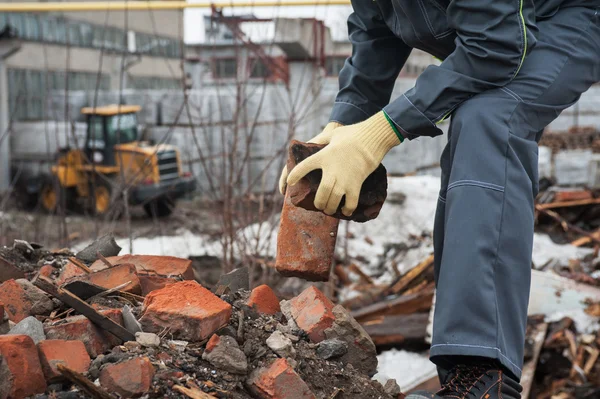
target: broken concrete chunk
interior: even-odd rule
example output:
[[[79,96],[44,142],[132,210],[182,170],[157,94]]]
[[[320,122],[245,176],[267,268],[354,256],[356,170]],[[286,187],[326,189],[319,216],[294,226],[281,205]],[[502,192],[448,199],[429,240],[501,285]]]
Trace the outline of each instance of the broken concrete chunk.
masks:
[[[258,398],[263,399],[280,399],[284,398],[303,399],[316,399],[315,395],[313,394],[308,386],[289,364],[286,359],[280,358],[271,363],[268,367],[258,369],[253,372],[247,382],[248,389]]]
[[[12,385],[9,378],[7,381],[0,380],[0,392],[9,390],[8,398],[23,398],[46,392],[46,384],[40,362],[37,348],[33,341],[30,337],[23,335],[5,335],[0,337],[0,354],[5,361],[12,377]],[[2,366],[0,363],[0,374],[7,374],[5,368],[2,372]]]
[[[213,364],[216,368],[235,374],[246,374],[248,367],[246,355],[244,353],[240,348],[236,340],[229,336],[219,336],[214,334],[209,341],[203,354],[202,353],[202,358]]]
[[[333,304],[322,292],[312,285],[299,295],[289,301],[291,315],[298,326],[307,333],[312,342],[317,343],[325,339],[325,330],[331,327],[334,321]]]
[[[291,340],[283,333],[279,331],[274,331],[271,335],[266,341],[267,346],[274,352],[281,357],[286,358],[295,358],[296,353]]]
[[[175,338],[193,342],[201,341],[209,337],[216,331],[227,324],[231,316],[232,307],[195,281],[183,281],[169,285],[162,289],[151,292],[144,301],[140,322],[144,331],[158,333],[165,329],[169,329],[169,334]]]
[[[13,249],[19,252],[27,258],[30,259],[34,252],[34,249],[28,242],[23,240],[15,239],[13,245]]]
[[[349,313],[342,305],[336,305],[333,309],[333,313],[335,320],[330,327],[323,332],[327,339],[332,339],[336,338],[345,341],[348,345],[348,350],[346,354],[342,356],[341,361],[352,364],[355,368],[372,377],[376,372],[378,362],[377,359],[376,347],[370,337],[363,328]]]
[[[317,345],[316,352],[318,356],[324,359],[328,359],[340,357],[344,355],[348,352],[348,346],[346,342],[336,338],[332,339],[325,340],[321,342]]]
[[[17,324],[9,331],[8,335],[27,335],[37,344],[46,339],[42,323],[33,316],[29,316],[21,321]]]
[[[234,270],[226,274],[221,275],[218,282],[215,286],[215,289],[221,286],[226,286],[233,292],[240,290],[250,290],[249,271],[248,267],[242,267]]]
[[[118,255],[121,249],[121,247],[115,242],[113,234],[108,234],[99,238],[86,247],[75,255],[77,258],[87,263],[91,263],[98,259],[98,252],[105,257],[110,257]]]
[[[0,300],[4,305],[4,309],[11,321],[17,323],[29,316],[38,315],[49,315],[54,307],[52,300],[41,290],[36,287],[28,281],[23,278],[18,280],[9,280],[0,285]]]
[[[145,347],[158,347],[160,344],[160,340],[159,336],[153,333],[137,332],[136,334],[135,332],[136,342]]]
[[[131,309],[128,305],[125,305],[122,311],[124,326],[127,330],[133,334],[143,331],[141,325],[136,318]]]
[[[4,356],[0,353],[0,399],[4,399],[8,398],[12,388],[14,379],[11,373],[6,360]]]
[[[154,367],[147,357],[138,357],[120,363],[107,365],[101,370],[99,379],[101,386],[111,392],[115,392],[124,398],[130,398],[139,397],[150,391],[155,372]]]
[[[400,388],[395,379],[390,379],[384,384],[384,389],[387,393],[393,397],[397,397],[402,393]]]
[[[365,180],[362,186],[357,207],[354,213],[349,217],[345,216],[341,211],[344,204],[344,200],[342,200],[337,211],[333,216],[339,219],[350,220],[358,222],[365,222],[373,219],[377,217],[387,197],[387,171],[381,163],[376,170]],[[294,205],[310,211],[321,212],[314,205],[315,197],[322,177],[322,173],[319,169],[308,174],[295,185],[287,187],[291,200]],[[293,140],[290,145],[288,155],[287,167],[290,171],[299,163],[311,155],[314,154],[326,146],[318,144],[305,143]]]

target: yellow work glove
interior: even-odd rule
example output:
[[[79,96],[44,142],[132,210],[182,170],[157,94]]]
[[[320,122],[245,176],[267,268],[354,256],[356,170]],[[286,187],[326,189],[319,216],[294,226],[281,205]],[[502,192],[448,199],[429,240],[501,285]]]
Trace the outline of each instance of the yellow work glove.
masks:
[[[322,179],[316,194],[314,204],[316,208],[330,215],[335,213],[344,195],[346,200],[341,212],[347,216],[351,216],[358,204],[359,195],[363,182],[378,166],[389,150],[401,143],[401,135],[396,131],[395,127],[384,112],[380,111],[365,121],[352,125],[337,128],[328,145],[317,153],[309,157],[293,168],[287,179],[287,184],[294,185],[307,174],[314,170],[322,169]]]
[[[344,125],[337,122],[329,122],[320,134],[308,141],[308,143],[321,144],[329,144],[330,141],[334,134],[334,129],[335,129]],[[279,189],[282,196],[285,192],[287,184],[286,183],[288,175],[287,166],[284,166],[279,181]]]

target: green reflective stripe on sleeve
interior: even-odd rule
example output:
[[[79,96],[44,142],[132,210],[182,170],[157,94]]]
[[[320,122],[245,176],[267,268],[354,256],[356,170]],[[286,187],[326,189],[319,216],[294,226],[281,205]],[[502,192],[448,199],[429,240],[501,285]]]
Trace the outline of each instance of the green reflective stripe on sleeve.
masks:
[[[383,113],[386,119],[394,131],[401,143],[404,141],[404,138],[402,134],[400,133],[395,124],[387,114],[384,109]]]
[[[437,123],[436,121],[436,125],[441,123],[443,122],[452,114],[453,110],[450,111],[443,116],[442,119],[440,119]]]
[[[522,57],[518,68],[515,74],[515,78],[518,75],[526,57],[527,51],[528,42],[527,39],[527,32],[525,20],[523,13],[523,4],[524,4],[523,0],[520,0],[519,18],[520,18],[523,30],[524,43],[524,47]]]

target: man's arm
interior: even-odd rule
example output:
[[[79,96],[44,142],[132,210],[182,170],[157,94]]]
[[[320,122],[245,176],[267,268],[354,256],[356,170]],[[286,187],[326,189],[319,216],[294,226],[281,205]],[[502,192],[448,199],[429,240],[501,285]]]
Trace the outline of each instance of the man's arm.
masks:
[[[442,133],[436,124],[448,117],[458,105],[473,96],[484,91],[505,86],[517,75],[525,59],[527,52],[533,46],[535,39],[531,33],[527,34],[523,7],[527,0],[453,0],[448,8],[447,15],[450,26],[457,31],[456,50],[438,66],[430,65],[418,78],[415,87],[385,107],[384,111],[400,130],[406,138],[412,139],[419,136],[435,136]]]
[[[394,84],[412,49],[389,30],[383,19],[377,3],[371,0],[357,0],[351,2],[354,10],[348,20],[349,38],[353,46],[352,56],[347,59],[339,75],[339,84],[340,88],[331,115],[330,120],[346,125],[357,123],[364,120],[378,112],[389,103]]]

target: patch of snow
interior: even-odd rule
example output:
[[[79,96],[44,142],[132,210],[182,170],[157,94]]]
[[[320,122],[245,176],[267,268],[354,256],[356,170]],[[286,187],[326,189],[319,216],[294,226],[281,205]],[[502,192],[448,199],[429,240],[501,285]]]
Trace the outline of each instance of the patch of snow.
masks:
[[[562,265],[568,265],[570,259],[580,259],[593,252],[593,249],[576,247],[569,244],[562,245],[554,243],[548,235],[535,233],[534,237],[532,261],[536,268],[540,268],[550,261],[553,260]]]
[[[572,318],[574,322],[578,333],[585,334],[593,334],[600,330],[600,318],[591,316],[585,313],[583,309],[572,309],[574,310],[557,312],[553,314],[546,317],[545,321],[550,323],[560,321],[562,318],[567,317]]]
[[[390,379],[395,379],[403,391],[407,391],[417,386],[423,382],[437,375],[436,366],[428,360],[428,355],[400,350],[393,349],[383,352],[377,356],[378,360],[378,372],[373,378],[383,384]]]

